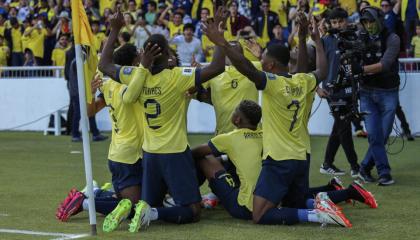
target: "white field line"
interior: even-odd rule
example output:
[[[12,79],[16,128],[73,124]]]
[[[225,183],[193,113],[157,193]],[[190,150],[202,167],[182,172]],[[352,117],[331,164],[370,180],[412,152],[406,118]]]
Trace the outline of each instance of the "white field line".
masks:
[[[60,237],[58,238],[54,238],[54,240],[59,240],[76,239],[86,237],[90,235],[88,234],[69,234],[63,233],[45,232],[41,232],[26,230],[6,229],[0,229],[0,233],[20,234],[31,235],[47,236]]]
[[[10,215],[5,213],[0,213],[0,217],[8,217]]]

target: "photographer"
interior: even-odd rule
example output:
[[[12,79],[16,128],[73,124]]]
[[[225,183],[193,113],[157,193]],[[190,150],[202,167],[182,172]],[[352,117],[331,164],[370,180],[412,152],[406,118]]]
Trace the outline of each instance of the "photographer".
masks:
[[[375,181],[370,172],[375,165],[379,176],[378,185],[383,186],[390,185],[394,183],[390,173],[391,169],[389,165],[385,147],[388,137],[392,130],[396,110],[398,103],[399,80],[398,69],[398,57],[400,46],[400,38],[394,33],[389,33],[384,25],[383,12],[379,9],[371,7],[367,7],[362,10],[361,15],[361,22],[368,35],[371,42],[370,46],[364,57],[363,61],[365,65],[360,67],[360,71],[364,74],[363,80],[360,87],[361,110],[368,113],[365,118],[365,122],[368,133],[369,148],[361,165],[360,175],[366,182],[373,182]]]
[[[340,71],[340,58],[341,58],[338,47],[338,37],[337,33],[347,28],[347,22],[348,14],[343,8],[335,8],[330,12],[328,19],[331,26],[330,33],[322,38],[327,57],[328,63],[328,77],[322,81],[322,88],[317,89],[318,95],[322,98],[326,98],[330,106],[332,114],[334,118],[334,124],[331,132],[326,150],[324,161],[320,169],[321,174],[344,175],[346,173],[339,169],[333,164],[335,156],[341,144],[351,167],[351,177],[357,177],[359,173],[359,165],[357,162],[357,155],[354,148],[351,125],[351,118],[342,116],[347,116],[350,111],[350,106],[342,106],[336,107],[332,106],[332,102],[335,101],[334,94],[334,89],[331,88],[331,84],[339,78],[343,77]]]

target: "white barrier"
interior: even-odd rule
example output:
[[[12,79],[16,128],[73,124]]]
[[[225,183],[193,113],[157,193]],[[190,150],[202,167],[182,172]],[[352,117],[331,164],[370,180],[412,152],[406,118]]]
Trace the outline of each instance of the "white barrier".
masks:
[[[2,116],[0,119],[0,130],[19,130],[43,131],[48,124],[50,114],[69,104],[69,98],[66,83],[62,78],[57,78],[55,74],[42,77],[41,78],[34,76],[30,78],[0,78],[0,111]],[[404,89],[400,92],[400,101],[408,120],[413,133],[420,133],[420,103],[415,97],[419,95],[420,89],[420,72],[400,72],[401,82],[401,87],[405,85]],[[215,126],[215,116],[212,106],[192,100],[188,112],[188,131],[195,133],[210,133],[214,132]],[[316,97],[313,107],[313,111],[317,109],[311,119],[309,125],[310,134],[324,135],[328,135],[331,130],[332,121],[326,101],[322,102],[317,110],[320,99]],[[99,129],[107,131],[111,129],[110,123],[107,111],[101,111],[96,117]],[[42,117],[46,117],[41,120],[30,124],[26,124],[38,119]],[[4,70],[9,68],[1,68],[4,75]],[[18,128],[13,127],[24,125]]]

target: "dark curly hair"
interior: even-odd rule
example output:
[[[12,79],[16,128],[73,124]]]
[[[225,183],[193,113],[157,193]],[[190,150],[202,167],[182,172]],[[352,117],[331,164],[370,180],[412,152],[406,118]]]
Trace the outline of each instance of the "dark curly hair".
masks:
[[[256,103],[254,101],[248,100],[244,100],[239,104],[238,109],[245,117],[249,122],[251,124],[255,126],[257,126],[259,123],[261,119],[262,115],[261,107]]]

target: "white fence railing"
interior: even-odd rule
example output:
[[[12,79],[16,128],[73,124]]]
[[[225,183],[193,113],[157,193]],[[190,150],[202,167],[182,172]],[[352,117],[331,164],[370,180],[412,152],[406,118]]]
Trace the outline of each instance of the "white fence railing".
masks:
[[[416,73],[420,72],[420,58],[400,58],[399,61],[399,71],[401,72],[410,73],[408,72]]]
[[[28,66],[10,67],[6,67],[0,66],[0,77],[3,78],[58,78],[63,78],[64,76],[64,67],[58,66]]]

